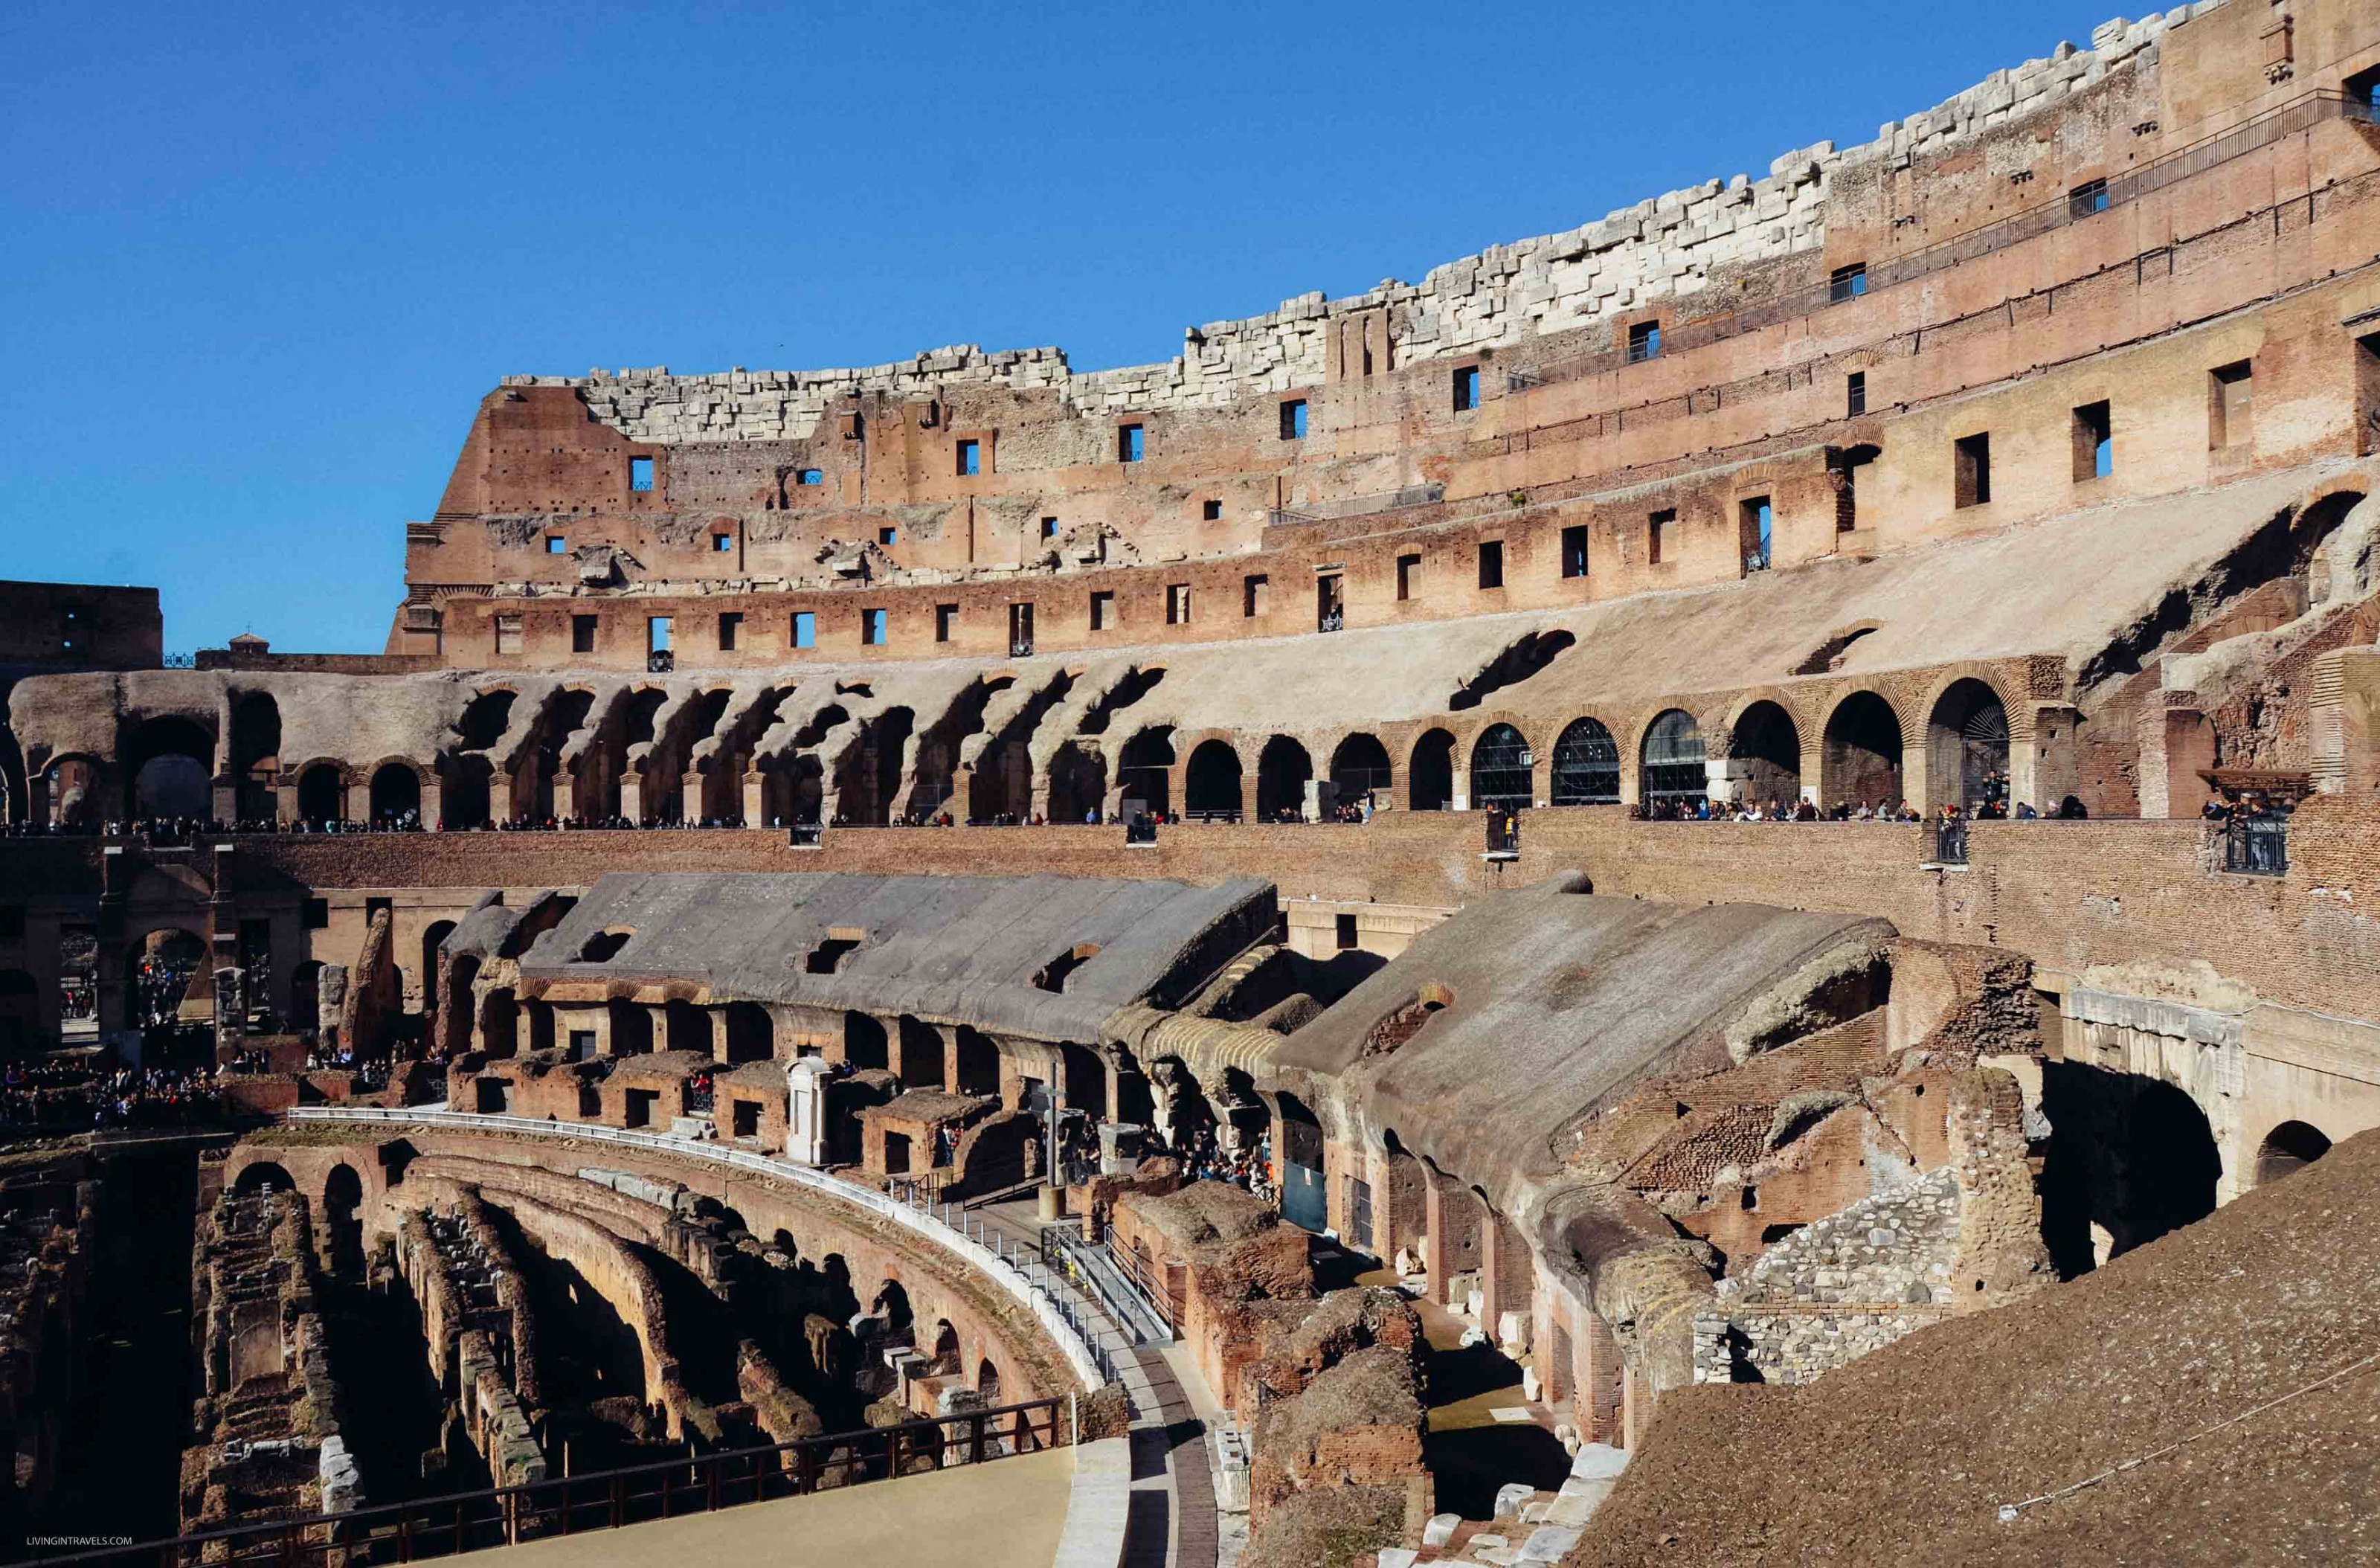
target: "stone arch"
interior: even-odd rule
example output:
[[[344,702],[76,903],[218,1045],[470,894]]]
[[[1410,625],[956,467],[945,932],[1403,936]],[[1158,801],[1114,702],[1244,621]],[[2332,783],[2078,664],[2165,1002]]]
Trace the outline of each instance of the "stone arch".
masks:
[[[1021,735],[1005,735],[994,740],[979,753],[969,773],[967,819],[971,822],[1026,821],[1032,812],[1032,763],[1028,741]]]
[[[1453,772],[1454,736],[1445,728],[1432,727],[1418,737],[1411,752],[1408,772],[1408,808],[1415,810],[1442,810],[1451,806],[1453,796]]]
[[[421,1011],[433,1017],[443,1004],[438,981],[441,952],[443,943],[455,929],[455,921],[441,919],[431,923],[424,928],[420,937],[419,979]]]
[[[492,1058],[510,1058],[518,1052],[519,1009],[515,991],[509,987],[496,987],[489,990],[480,1002],[478,1037],[480,1051]]]
[[[1792,716],[1779,701],[1758,698],[1746,704],[1729,727],[1728,772],[1739,792],[1738,798],[1749,803],[1764,803],[1773,800],[1789,808],[1799,800],[1801,792],[1800,735]]]
[[[297,1185],[287,1170],[278,1162],[267,1160],[256,1160],[246,1164],[234,1181],[233,1189],[236,1196],[251,1196],[269,1190],[277,1193],[292,1193],[297,1191]]]
[[[421,778],[411,763],[398,759],[382,762],[371,774],[369,788],[370,821],[376,826],[395,820],[419,820],[422,800]]]
[[[824,781],[822,762],[813,752],[800,752],[774,758],[762,764],[762,811],[769,825],[814,824],[822,820]]]
[[[1612,804],[1620,800],[1620,758],[1617,743],[1608,726],[1589,715],[1574,720],[1561,731],[1554,748],[1550,773],[1549,801],[1555,806]]]
[[[1888,805],[1903,798],[1903,732],[1899,714],[1889,701],[1872,689],[1859,688],[1845,694],[1829,713],[1825,724],[1820,753],[1820,796],[1824,808]]]
[[[690,1051],[708,1056],[713,1054],[713,1038],[712,1020],[708,1010],[689,1001],[673,998],[664,1003],[663,1016],[667,1050]]]
[[[1220,739],[1209,739],[1200,744],[1189,756],[1184,781],[1184,812],[1194,818],[1238,818],[1242,810],[1243,770],[1238,754],[1230,743]]]
[[[1639,799],[1648,812],[1658,805],[1680,804],[1690,808],[1707,796],[1706,749],[1702,732],[1691,713],[1672,707],[1658,713],[1646,725],[1640,743]]]
[[[979,1359],[976,1372],[975,1388],[987,1405],[996,1407],[1000,1405],[1002,1397],[1002,1380],[997,1367],[989,1357]]]
[[[343,1160],[331,1167],[325,1177],[321,1215],[325,1240],[334,1269],[353,1281],[361,1278],[364,1258],[360,1213],[365,1186],[356,1170]]]
[[[771,1060],[775,1055],[772,1022],[766,1009],[758,1003],[739,1001],[728,1003],[723,1011],[722,1019],[726,1063],[731,1065]]]
[[[317,824],[341,822],[346,817],[345,769],[341,763],[324,759],[308,763],[297,775],[297,815],[299,821]]]
[[[1311,758],[1305,746],[1290,736],[1276,735],[1268,740],[1259,755],[1257,810],[1259,820],[1271,821],[1284,814],[1302,818],[1306,788],[1313,772]]]
[[[904,1086],[910,1088],[940,1088],[944,1087],[944,1045],[939,1029],[909,1015],[901,1015],[896,1021],[898,1057],[893,1069]]]
[[[1358,731],[1342,737],[1331,754],[1329,777],[1342,801],[1374,794],[1387,796],[1394,786],[1394,772],[1391,759],[1384,744],[1374,735]]]
[[[1953,804],[1971,811],[1990,800],[2008,800],[2010,754],[2010,719],[2002,695],[1991,683],[1972,675],[1952,679],[1931,703],[1926,735],[1927,809]]]
[[[957,1026],[953,1045],[955,1081],[950,1086],[954,1091],[965,1094],[994,1094],[998,1092],[1001,1069],[1001,1052],[991,1038],[970,1027]]]
[[[1152,813],[1162,815],[1171,812],[1171,771],[1177,760],[1172,741],[1172,726],[1156,726],[1140,731],[1126,742],[1120,752],[1115,783],[1123,799],[1138,799]]]
[[[1107,771],[1104,757],[1075,741],[1068,741],[1053,755],[1048,772],[1048,820],[1053,823],[1081,823],[1101,808],[1107,790]]]
[[[234,814],[238,820],[265,821],[278,817],[274,789],[282,741],[282,723],[277,702],[269,692],[256,691],[237,696],[231,704],[229,742],[226,761],[235,789]]]
[[[868,1314],[885,1319],[891,1337],[897,1338],[912,1332],[915,1320],[915,1311],[906,1288],[898,1279],[889,1277],[881,1281],[868,1306]]]
[[[1475,809],[1523,810],[1534,805],[1535,757],[1525,737],[1512,723],[1499,722],[1488,725],[1473,742],[1469,758],[1470,806]]]
[[[497,746],[509,726],[511,713],[518,694],[510,687],[499,687],[480,690],[469,700],[454,726],[465,750],[486,751]]]
[[[136,724],[118,750],[126,790],[125,815],[129,818],[210,818],[212,813],[212,784],[216,746],[212,728],[186,715],[164,715]]]
[[[2332,1147],[2332,1139],[2309,1123],[2290,1119],[2275,1126],[2260,1144],[2256,1161],[2255,1185],[2261,1186],[2277,1181],[2321,1159]]]
[[[652,1016],[648,1005],[616,997],[606,1002],[610,1052],[616,1057],[650,1053],[654,1048],[654,1031]]]
[[[890,1048],[888,1032],[879,1019],[864,1012],[846,1011],[844,1015],[844,1057],[848,1065],[856,1070],[888,1070],[890,1065]]]

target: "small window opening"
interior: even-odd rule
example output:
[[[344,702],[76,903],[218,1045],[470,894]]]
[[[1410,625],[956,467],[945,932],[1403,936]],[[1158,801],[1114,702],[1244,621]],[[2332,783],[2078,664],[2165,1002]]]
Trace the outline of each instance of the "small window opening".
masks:
[[[2106,211],[2109,205],[2109,192],[2105,178],[2095,178],[2072,188],[2069,194],[2070,218],[2082,218]]]
[[[1865,371],[1852,371],[1846,377],[1846,417],[1856,417],[1865,414],[1867,407],[1867,388]]]
[[[596,933],[584,942],[577,956],[579,963],[602,963],[608,961],[621,951],[632,937],[633,931],[626,930],[611,930]]]
[[[1189,584],[1169,584],[1166,590],[1166,625],[1186,625],[1190,620],[1191,590]]]
[[[1627,362],[1633,364],[1647,361],[1658,358],[1660,354],[1661,337],[1660,329],[1657,321],[1634,323],[1629,328],[1628,336]]]
[[[1477,565],[1478,586],[1482,590],[1500,589],[1503,585],[1503,545],[1501,541],[1488,541],[1479,542],[1477,549]]]
[[[1201,515],[1203,520],[1210,522],[1221,520],[1224,504],[1219,499],[1207,499],[1202,504]]]
[[[745,616],[741,612],[722,612],[719,617],[718,644],[720,651],[734,651],[737,650]]]
[[[946,643],[952,640],[959,607],[953,603],[944,603],[936,605],[935,639],[938,643]]]
[[[1647,564],[1659,565],[1665,560],[1665,550],[1673,553],[1674,542],[1670,537],[1678,518],[1675,508],[1665,508],[1649,514],[1647,529]]]
[[[1113,590],[1095,590],[1089,594],[1089,622],[1092,632],[1110,629],[1116,624],[1114,604],[1115,597]]]
[[[572,652],[577,653],[590,653],[596,650],[598,617],[591,614],[572,615]]]
[[[1269,605],[1269,576],[1265,574],[1253,574],[1244,577],[1243,612],[1245,619],[1262,617],[1267,613]]]
[[[975,439],[962,439],[956,444],[956,474],[962,477],[977,476],[981,472],[979,441]]]
[[[823,486],[823,474],[821,469],[814,468],[800,469],[798,476],[798,485],[809,487]]]
[[[732,1136],[740,1139],[752,1139],[759,1136],[760,1102],[738,1098],[731,1100],[732,1113]]]
[[[1739,505],[1740,548],[1745,573],[1768,570],[1772,561],[1773,509],[1769,496],[1744,499]]]
[[[566,537],[560,535],[547,535],[544,541],[545,551],[548,554],[559,556],[566,553],[568,548]]]
[[[654,459],[647,456],[630,458],[630,486],[633,492],[649,492],[654,490],[655,484]]]
[[[1359,934],[1357,927],[1357,917],[1352,913],[1341,913],[1335,916],[1335,945],[1338,950],[1344,951],[1355,949],[1359,944]]]
[[[1014,602],[1009,605],[1010,633],[1010,656],[1022,657],[1029,655],[1034,651],[1035,632],[1034,622],[1034,605],[1030,602]]]
[[[1342,575],[1333,573],[1317,578],[1317,604],[1318,630],[1321,632],[1334,632],[1343,628],[1344,615]]]
[[[1051,992],[1063,992],[1067,979],[1077,967],[1100,952],[1100,945],[1096,943],[1083,943],[1053,960],[1033,977],[1033,983],[1037,988]]]
[[[1401,602],[1415,598],[1423,556],[1415,553],[1399,555],[1396,562],[1396,599]]]
[[[1589,574],[1589,532],[1587,525],[1580,524],[1562,528],[1560,534],[1560,577],[1566,579],[1582,578]]]
[[[2112,433],[2110,403],[2103,400],[2072,409],[2072,478],[2077,482],[2107,477],[2112,472]]]
[[[1471,411],[1479,406],[1479,372],[1475,366],[1458,369],[1452,372],[1451,386],[1451,405],[1453,411],[1458,413]]]
[[[522,617],[518,614],[500,614],[495,617],[495,651],[500,655],[517,655],[524,651],[524,633]]]
[[[1830,275],[1830,302],[1840,302],[1864,296],[1868,288],[1868,280],[1864,262],[1857,262],[1835,269]]]
[[[1954,448],[1954,507],[1964,508],[1986,504],[1991,500],[1989,432],[1978,432],[1957,439]]]
[[[1307,434],[1308,404],[1305,399],[1283,401],[1280,406],[1280,437],[1283,440],[1300,440]]]
[[[1039,519],[1039,537],[1046,541],[1055,539],[1058,531],[1058,519],[1054,517],[1044,517]]]
[[[792,618],[793,647],[796,649],[811,649],[815,647],[815,614],[811,612],[795,612]]]
[[[1145,429],[1140,423],[1121,425],[1118,432],[1118,460],[1123,463],[1136,463],[1143,460],[1145,454]]]
[[[2220,367],[2210,372],[2210,448],[2216,449],[2247,444],[2252,436],[2252,384],[2251,361],[2244,360]]]
[[[842,959],[865,941],[865,932],[846,928],[831,928],[826,936],[805,958],[805,971],[811,974],[834,974]]]
[[[878,544],[882,547],[891,547],[898,543],[898,531],[896,527],[888,526],[878,529]]]
[[[714,553],[730,553],[734,547],[733,536],[723,532],[711,535],[711,547]]]
[[[648,618],[648,639],[649,652],[662,652],[670,650],[672,646],[673,618],[666,616],[653,616]]]
[[[868,608],[861,612],[863,642],[867,646],[883,646],[887,643],[889,615],[887,610],[880,608]]]

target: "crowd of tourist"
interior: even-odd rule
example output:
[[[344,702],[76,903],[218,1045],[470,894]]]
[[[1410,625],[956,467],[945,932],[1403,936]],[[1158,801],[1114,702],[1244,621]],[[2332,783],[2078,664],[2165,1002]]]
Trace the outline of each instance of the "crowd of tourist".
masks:
[[[14,1064],[0,1072],[0,1119],[12,1127],[70,1131],[121,1127],[161,1127],[211,1123],[220,1118],[223,1109],[214,1068],[108,1068],[75,1059]]]

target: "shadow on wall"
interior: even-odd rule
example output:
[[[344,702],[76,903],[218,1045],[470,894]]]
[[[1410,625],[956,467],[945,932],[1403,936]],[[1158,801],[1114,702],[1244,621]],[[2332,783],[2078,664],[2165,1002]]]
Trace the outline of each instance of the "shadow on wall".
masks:
[[[2214,1212],[2220,1169],[2219,1153],[2206,1115],[2183,1090],[2162,1081],[2071,1062],[2044,1064],[2043,1108],[2053,1132],[2041,1179],[2044,1236],[2061,1278],[2072,1279],[2109,1259]]]

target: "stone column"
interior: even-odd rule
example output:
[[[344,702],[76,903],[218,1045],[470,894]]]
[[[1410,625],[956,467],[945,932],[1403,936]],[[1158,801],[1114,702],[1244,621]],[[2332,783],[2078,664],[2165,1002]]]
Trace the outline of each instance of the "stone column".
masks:
[[[642,823],[646,819],[644,813],[645,779],[641,772],[633,768],[624,770],[620,784],[620,815],[632,823]]]
[[[2193,818],[2208,796],[2209,788],[2198,772],[2215,766],[2215,734],[2207,716],[2190,702],[2193,693],[2165,692],[2166,707],[2145,711],[2135,723],[2139,748],[2139,808],[2142,818]],[[2035,800],[2036,809],[2046,803]]]
[[[370,822],[371,817],[369,776],[358,772],[348,771],[343,774],[346,799],[345,819],[347,822],[362,824]]]

